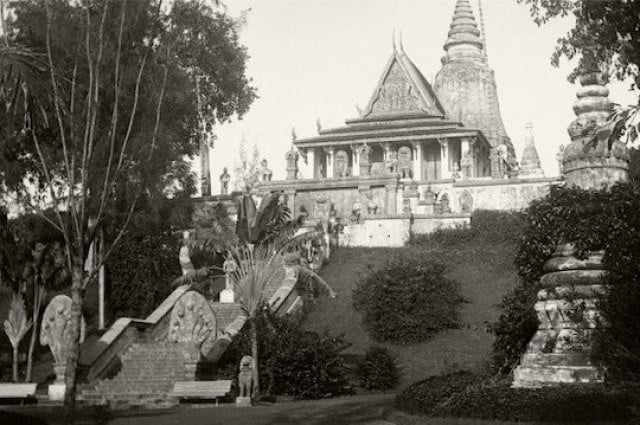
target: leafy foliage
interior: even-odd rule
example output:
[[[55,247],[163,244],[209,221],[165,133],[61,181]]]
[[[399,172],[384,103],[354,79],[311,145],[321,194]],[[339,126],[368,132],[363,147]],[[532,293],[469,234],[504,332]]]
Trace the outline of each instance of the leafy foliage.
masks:
[[[628,420],[636,417],[635,409],[640,401],[640,392],[638,388],[621,388],[565,386],[533,389],[513,389],[507,381],[489,382],[485,381],[471,385],[461,391],[455,393],[445,401],[439,404],[431,411],[431,415],[441,417],[458,417],[491,420],[535,422],[594,422]]]
[[[582,72],[596,69],[600,66],[607,68],[611,65],[616,77],[621,81],[631,76],[638,84],[640,59],[640,30],[637,25],[637,17],[640,13],[640,3],[633,1],[619,2],[615,1],[567,0],[516,0],[520,3],[527,4],[536,23],[543,24],[556,17],[562,17],[572,14],[575,19],[575,25],[565,37],[560,38],[552,56],[552,64],[557,66],[561,57],[566,57],[569,61],[575,57],[580,59],[578,65],[568,78],[572,81]]]
[[[161,220],[156,220],[150,213],[142,211],[135,214],[129,227],[107,261],[106,267],[108,275],[108,305],[114,317],[124,317],[144,318],[149,315],[172,290],[172,283],[176,276],[180,275],[180,266],[178,260],[179,240],[167,223]],[[118,229],[114,229],[106,237],[113,237]]]
[[[349,394],[352,390],[347,378],[347,373],[343,359],[339,355],[339,351],[346,345],[342,337],[333,337],[303,330],[300,325],[284,317],[277,317],[265,310],[255,317],[260,355],[259,362],[260,382],[268,395],[285,395],[298,399],[311,399],[326,398]],[[220,362],[232,367],[231,373],[235,379],[237,365],[241,357],[250,351],[250,343],[249,327],[245,326],[240,334],[234,340]]]
[[[638,313],[634,303],[640,299],[638,288],[640,272],[640,218],[637,213],[640,208],[640,186],[631,183],[615,185],[611,190],[588,190],[553,187],[549,195],[533,202],[525,213],[527,224],[516,254],[516,264],[521,280],[519,287],[513,293],[508,295],[500,306],[502,314],[494,330],[496,337],[494,345],[494,367],[503,372],[507,372],[516,364],[520,355],[535,331],[533,312],[533,306],[544,262],[550,258],[558,243],[568,241],[574,243],[577,256],[583,258],[589,251],[604,249],[603,267],[611,272],[609,276],[609,294],[602,302],[602,311],[604,318],[610,325],[599,336],[600,341],[598,356],[612,371],[624,372],[627,378],[638,375],[640,371],[640,347],[637,343],[640,335],[640,324]]]
[[[380,391],[390,390],[396,387],[399,381],[400,376],[400,372],[395,359],[386,347],[378,346],[371,346],[366,352],[364,357],[358,367],[358,374],[360,381],[360,385],[367,390]]]
[[[464,301],[460,293],[460,284],[445,276],[445,266],[440,262],[430,259],[425,253],[418,250],[407,250],[394,256],[385,264],[365,277],[357,286],[353,293],[354,307],[363,313],[363,321],[371,337],[377,342],[390,341],[397,343],[408,344],[424,341],[441,330],[459,327],[459,306]]]
[[[425,414],[430,415],[438,405],[445,402],[456,393],[462,392],[471,385],[482,381],[485,377],[466,371],[458,371],[442,375],[430,377],[414,384],[405,389],[396,397],[395,406],[401,410],[411,414]]]

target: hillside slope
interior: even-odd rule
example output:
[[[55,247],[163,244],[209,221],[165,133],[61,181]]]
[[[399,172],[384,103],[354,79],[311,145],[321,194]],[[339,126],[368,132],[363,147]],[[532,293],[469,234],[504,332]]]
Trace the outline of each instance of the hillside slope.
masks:
[[[509,288],[515,284],[517,277],[513,263],[515,248],[514,240],[488,243],[483,238],[477,237],[458,243],[442,245],[434,242],[423,243],[422,248],[427,248],[427,254],[439,259],[448,266],[448,275],[461,283],[463,296],[470,302],[462,306],[462,328],[440,333],[427,342],[409,346],[398,346],[384,343],[397,357],[403,372],[401,387],[446,370],[457,369],[478,369],[484,367],[489,359],[492,340],[492,335],[487,332],[487,325],[498,318],[497,305]],[[383,263],[392,255],[400,253],[399,249],[381,248],[343,248],[334,252],[329,264],[322,269],[321,274],[338,294],[337,299],[321,299],[312,307],[303,324],[307,329],[345,335],[346,340],[352,344],[344,353],[361,355],[373,342],[368,336],[362,323],[361,316],[352,306],[352,291],[362,277]]]

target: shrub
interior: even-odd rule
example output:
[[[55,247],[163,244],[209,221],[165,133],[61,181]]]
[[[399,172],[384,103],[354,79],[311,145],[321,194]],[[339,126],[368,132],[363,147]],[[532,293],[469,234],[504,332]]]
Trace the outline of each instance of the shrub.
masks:
[[[333,337],[303,330],[299,324],[290,320],[286,317],[278,318],[266,310],[257,317],[259,365],[261,391],[269,395],[287,395],[299,400],[327,398],[353,393],[352,388],[347,378],[347,372],[343,359],[338,352],[346,346],[342,337]],[[250,352],[249,326],[247,324],[234,340],[220,362],[221,366],[229,373],[231,378],[237,378],[237,366],[242,356]]]
[[[517,365],[523,352],[538,328],[538,320],[533,306],[537,300],[537,291],[535,287],[529,286],[517,286],[505,297],[498,307],[501,312],[499,319],[492,327],[492,331],[495,336],[492,349],[492,366],[495,371],[501,373],[510,373],[514,365]]]
[[[383,391],[395,388],[399,381],[400,373],[396,363],[396,359],[392,356],[387,348],[379,346],[372,346],[367,350],[364,358],[359,365],[358,370],[358,374],[360,381],[360,385],[367,390],[378,391]]]
[[[611,372],[610,377],[640,379],[640,312],[636,307],[640,299],[638,288],[640,284],[640,224],[640,185],[635,183],[617,185],[608,190],[584,190],[576,188],[552,187],[549,196],[533,201],[525,213],[526,225],[516,253],[515,263],[521,278],[520,289],[506,297],[500,306],[501,314],[498,324],[494,328],[497,337],[494,346],[494,366],[503,372],[512,370],[526,346],[525,337],[535,331],[532,326],[534,297],[539,280],[543,273],[543,265],[551,256],[557,244],[564,241],[570,241],[575,244],[576,256],[584,257],[588,251],[604,249],[603,267],[611,272],[609,280],[609,295],[601,301],[602,315],[609,326],[598,333],[596,340],[596,357]],[[529,297],[531,301],[530,308],[525,307]]]
[[[484,378],[467,371],[459,371],[443,375],[430,377],[422,381],[416,383],[403,390],[396,398],[395,403],[395,407],[408,413],[413,414],[431,414],[436,407],[441,403],[447,400],[453,395],[465,390],[469,386]]]
[[[405,250],[400,254],[396,254],[386,263],[359,282],[353,292],[353,301],[355,309],[362,312],[364,325],[372,338],[377,342],[390,341],[396,343],[411,344],[426,340],[439,331],[459,327],[459,306],[464,300],[460,294],[460,283],[445,277],[445,267],[442,263],[428,258],[427,254],[418,250]]]
[[[136,214],[132,220],[130,226],[108,259],[106,267],[109,279],[108,304],[115,317],[126,317],[144,318],[149,314],[171,293],[173,280],[181,274],[178,258],[180,239],[174,235],[169,227],[157,222],[147,213],[142,212]]]
[[[640,392],[614,388],[565,386],[530,389],[512,389],[506,381],[488,384],[478,383],[468,386],[465,390],[454,393],[451,397],[437,405],[430,413],[438,417],[460,417],[477,419],[511,421],[541,421],[584,422],[626,420],[634,418],[635,407],[640,404]]]

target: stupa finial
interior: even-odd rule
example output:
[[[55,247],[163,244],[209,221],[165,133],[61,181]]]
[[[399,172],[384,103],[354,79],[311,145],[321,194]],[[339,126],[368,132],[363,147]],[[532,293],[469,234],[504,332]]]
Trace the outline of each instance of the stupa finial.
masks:
[[[443,48],[447,53],[443,59],[443,64],[458,59],[470,59],[482,62],[486,61],[484,50],[484,41],[480,38],[481,34],[479,29],[469,0],[457,0],[447,40],[445,42]],[[457,47],[454,49],[450,48]]]

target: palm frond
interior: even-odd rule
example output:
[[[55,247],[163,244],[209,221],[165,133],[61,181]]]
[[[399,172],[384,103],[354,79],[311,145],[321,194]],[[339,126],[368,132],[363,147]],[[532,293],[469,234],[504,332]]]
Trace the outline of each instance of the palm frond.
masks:
[[[247,247],[231,249],[231,256],[237,265],[236,270],[229,275],[234,286],[234,291],[240,304],[245,312],[250,317],[254,317],[257,312],[259,307],[265,300],[265,290],[268,284],[273,281],[281,270],[280,252],[272,252],[267,249],[254,249]]]
[[[27,318],[26,310],[24,301],[21,295],[15,293],[10,304],[10,308],[7,319],[4,322],[4,329],[13,348],[17,347],[24,336],[32,326],[31,320]]]
[[[4,104],[6,111],[15,114],[21,113],[24,115],[25,125],[32,126],[36,124],[45,126],[49,125],[46,111],[51,99],[51,91],[48,83],[47,72],[48,67],[44,54],[36,52],[25,46],[11,46],[1,45],[0,50],[0,99]]]

